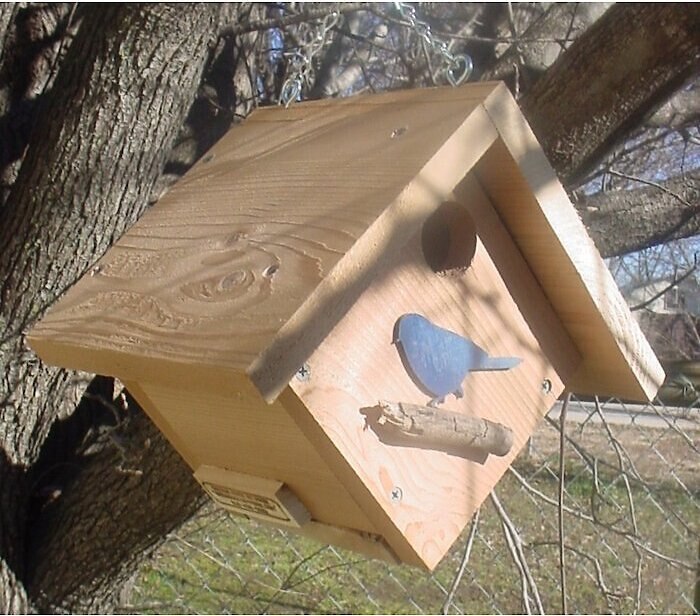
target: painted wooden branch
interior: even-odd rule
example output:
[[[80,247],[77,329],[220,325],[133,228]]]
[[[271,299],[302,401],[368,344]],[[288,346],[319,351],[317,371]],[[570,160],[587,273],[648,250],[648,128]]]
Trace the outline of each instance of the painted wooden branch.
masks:
[[[379,413],[374,421],[387,432],[391,432],[396,436],[413,439],[423,447],[458,452],[462,450],[475,450],[500,456],[506,455],[512,447],[513,437],[511,429],[503,425],[484,419],[472,417],[446,410],[407,403],[380,401],[378,406],[373,408]]]

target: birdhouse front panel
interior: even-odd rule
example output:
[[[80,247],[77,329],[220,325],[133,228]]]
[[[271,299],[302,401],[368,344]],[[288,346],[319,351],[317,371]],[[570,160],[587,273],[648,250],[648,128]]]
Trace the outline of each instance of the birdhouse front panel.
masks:
[[[463,202],[445,202],[402,249],[388,257],[372,283],[308,360],[306,377],[293,379],[291,387],[301,403],[288,408],[301,427],[315,438],[335,472],[346,480],[352,494],[401,560],[431,568],[437,565],[562,391],[562,378],[574,371],[580,358],[541,291],[523,281],[520,290],[509,289],[489,253],[489,249],[504,252],[511,271],[527,276],[527,266],[511,245],[500,243],[508,237],[490,203],[473,178],[467,178],[468,187],[460,191]],[[443,451],[432,448],[418,434],[413,441],[392,442],[373,421],[372,410],[381,400],[427,406],[434,394],[445,397],[444,403],[437,401],[436,407],[500,424],[512,430],[513,440],[507,455],[490,455],[482,450]],[[454,384],[439,392],[424,392],[402,362],[395,325],[405,315],[418,315],[471,341],[487,352],[495,368],[461,372]],[[540,338],[559,345],[557,369],[543,352]],[[547,330],[533,331],[527,320],[536,311],[549,319]],[[503,235],[485,230],[488,248],[477,232],[479,226],[496,226]],[[442,352],[428,345],[422,352],[432,354]],[[460,362],[459,357],[445,357],[446,362]],[[481,215],[481,225],[475,223],[472,214]],[[523,315],[516,298],[527,312]],[[448,351],[459,355],[458,347]]]

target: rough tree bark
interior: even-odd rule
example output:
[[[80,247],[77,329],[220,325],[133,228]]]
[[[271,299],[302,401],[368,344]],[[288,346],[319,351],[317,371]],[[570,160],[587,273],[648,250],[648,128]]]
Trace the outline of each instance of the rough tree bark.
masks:
[[[587,4],[573,2],[571,3],[554,3],[523,32],[516,33],[521,40],[508,47],[506,51],[500,55],[496,63],[481,75],[481,80],[505,80],[517,98],[520,92],[526,92],[532,84],[538,78],[551,66],[566,48],[609,8],[610,3],[599,2]]]
[[[69,46],[78,19],[76,6],[64,3],[28,5],[3,3],[0,9],[0,46],[0,208],[5,202],[12,184],[16,178],[34,121],[38,104],[45,93],[50,91],[59,57]]]
[[[696,4],[617,4],[611,8],[574,42],[570,49],[539,79],[521,100],[521,107],[558,173],[565,183],[571,185],[580,179],[598,163],[609,149],[681,86],[697,69],[700,52],[700,6]]]
[[[134,408],[135,402],[129,399],[121,424],[109,428],[103,437],[119,445],[102,447],[82,468],[79,481],[62,495],[60,507],[44,506],[39,524],[35,526],[29,546],[29,594],[41,612],[106,613],[112,611],[118,593],[145,557],[170,532],[198,511],[207,499],[186,464],[145,415]]]
[[[680,128],[688,126],[697,126],[700,122],[700,84],[696,83],[692,89],[679,91],[670,99],[659,108],[646,122],[647,125],[659,128]]]
[[[0,313],[0,401],[2,405],[0,477],[0,610],[14,612],[30,608],[24,584],[27,578],[25,555],[27,532],[25,523],[30,484],[28,473],[62,405],[74,406],[76,396],[68,394],[73,375],[43,365],[26,350],[23,337],[26,328],[142,213],[176,134],[195,95],[217,28],[218,6],[127,5],[87,9],[82,26],[61,67],[55,91],[40,115],[19,175],[0,217]]]
[[[700,175],[696,172],[683,177],[672,178],[653,186],[647,186],[633,190],[619,190],[596,194],[582,199],[576,204],[590,233],[603,256],[615,256],[666,242],[673,239],[700,234]]]

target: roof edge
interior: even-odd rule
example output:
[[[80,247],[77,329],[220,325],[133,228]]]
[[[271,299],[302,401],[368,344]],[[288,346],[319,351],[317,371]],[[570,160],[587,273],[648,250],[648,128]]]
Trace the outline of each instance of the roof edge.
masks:
[[[491,149],[480,168],[479,177],[554,308],[583,357],[582,365],[567,386],[578,393],[595,393],[647,400],[652,399],[665,379],[663,369],[622,296],[619,289],[515,100],[505,85],[500,83],[485,100],[483,105],[512,161],[510,173],[504,169],[503,152],[498,157],[497,146]],[[498,177],[489,177],[488,167],[498,167]],[[533,197],[528,200],[516,196],[528,191]]]

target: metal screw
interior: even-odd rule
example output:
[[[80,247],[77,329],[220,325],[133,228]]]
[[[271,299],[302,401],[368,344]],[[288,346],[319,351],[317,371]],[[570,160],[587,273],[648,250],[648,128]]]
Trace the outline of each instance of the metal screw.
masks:
[[[100,273],[102,268],[98,265],[97,265],[91,269],[89,273],[90,273],[90,276],[94,276]]]
[[[308,363],[304,363],[299,369],[295,375],[298,381],[307,381],[310,379],[311,371],[310,367]]]
[[[207,155],[203,157],[202,161],[203,163],[207,163],[213,160],[214,156],[213,154],[207,154]]]
[[[403,496],[403,493],[401,488],[397,486],[394,486],[391,491],[390,494],[390,498],[392,502],[397,503],[401,501]]]
[[[395,129],[394,129],[391,134],[391,138],[393,139],[398,137],[402,135],[407,131],[407,127],[400,127]]]
[[[542,391],[545,395],[551,393],[552,389],[552,382],[548,379],[544,379],[541,386]]]

